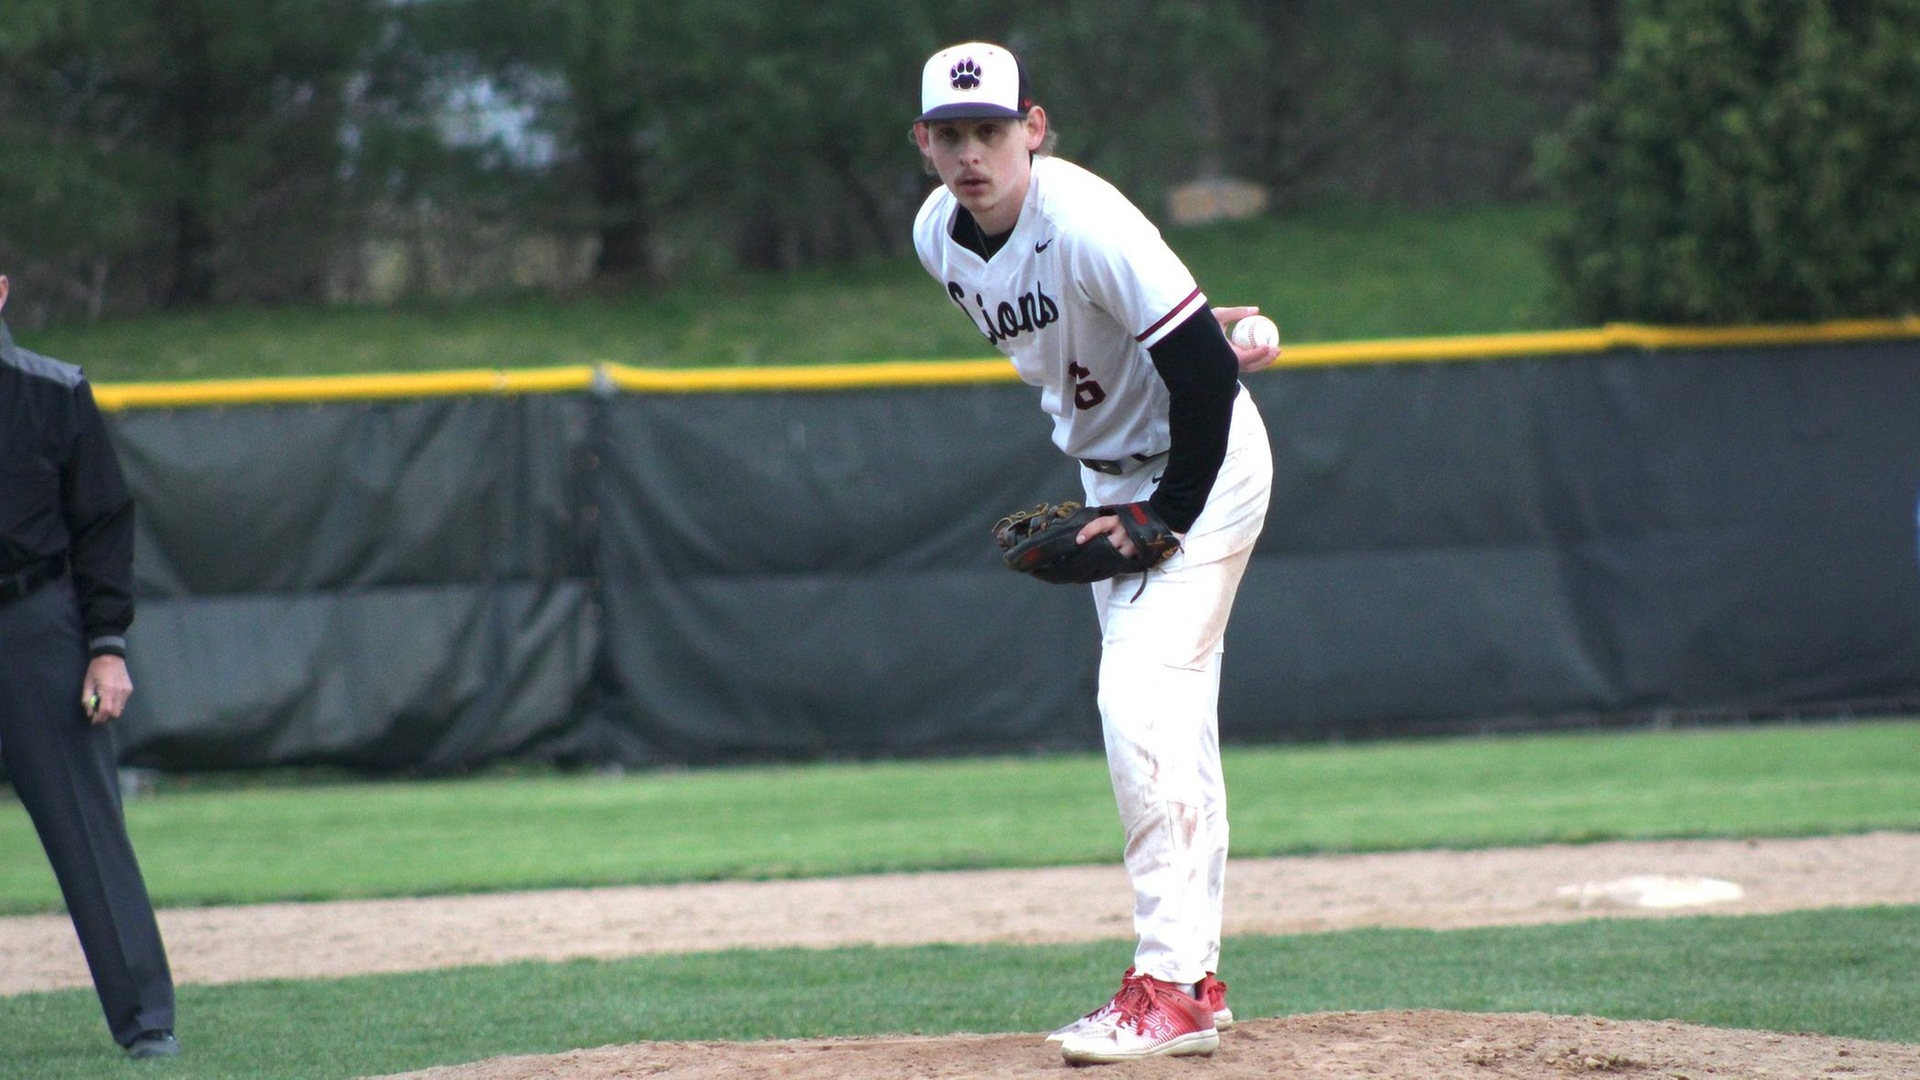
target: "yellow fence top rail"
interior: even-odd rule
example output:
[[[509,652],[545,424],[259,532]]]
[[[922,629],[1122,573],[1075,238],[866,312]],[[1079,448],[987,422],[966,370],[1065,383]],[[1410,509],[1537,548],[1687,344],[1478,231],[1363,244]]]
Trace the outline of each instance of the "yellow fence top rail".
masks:
[[[549,368],[506,370],[451,370],[425,373],[284,377],[95,385],[95,399],[106,410],[175,407],[301,403],[448,396],[579,391],[592,386],[596,369],[589,364]]]
[[[611,389],[640,393],[836,390],[1014,381],[1012,366],[1000,358],[714,368],[647,368],[615,363],[504,370],[479,369],[403,374],[316,376],[96,385],[94,393],[102,408],[112,411],[143,408],[195,407],[565,392]],[[1353,364],[1504,359],[1604,352],[1619,349],[1661,349],[1830,344],[1920,337],[1920,315],[1893,319],[1713,328],[1663,327],[1618,322],[1591,329],[1289,345],[1275,368],[1281,369]]]

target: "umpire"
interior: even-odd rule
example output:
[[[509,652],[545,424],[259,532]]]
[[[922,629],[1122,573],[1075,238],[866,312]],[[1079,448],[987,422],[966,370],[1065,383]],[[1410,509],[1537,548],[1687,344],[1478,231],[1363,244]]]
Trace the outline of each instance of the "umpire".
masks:
[[[174,988],[155,914],[125,827],[110,720],[120,716],[133,690],[125,660],[125,634],[133,616],[134,505],[91,391],[79,368],[17,348],[0,320],[0,659],[0,761],[40,835],[74,924],[113,1038],[134,1057],[169,1057],[180,1052],[174,1036]],[[0,310],[4,310],[9,280],[0,274]]]

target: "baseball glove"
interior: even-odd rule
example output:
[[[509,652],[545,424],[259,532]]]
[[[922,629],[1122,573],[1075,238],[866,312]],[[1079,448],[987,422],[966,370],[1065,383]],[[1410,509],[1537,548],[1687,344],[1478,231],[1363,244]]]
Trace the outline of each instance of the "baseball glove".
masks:
[[[1118,575],[1144,572],[1163,562],[1180,548],[1178,538],[1146,502],[1086,508],[1073,501],[1056,504],[1041,503],[1031,510],[1018,511],[1001,519],[992,529],[1007,566],[1050,583],[1083,584],[1104,580]],[[1097,518],[1116,514],[1136,548],[1135,556],[1125,556],[1104,536],[1083,544],[1076,542],[1080,530]]]

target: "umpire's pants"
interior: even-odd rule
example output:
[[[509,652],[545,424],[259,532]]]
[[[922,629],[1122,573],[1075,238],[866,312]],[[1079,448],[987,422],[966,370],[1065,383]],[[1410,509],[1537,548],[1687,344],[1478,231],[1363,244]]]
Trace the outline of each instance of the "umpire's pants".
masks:
[[[0,608],[0,754],[12,785],[36,827],[69,909],[112,1035],[124,1047],[145,1031],[174,1028],[174,989],[152,905],[124,825],[111,726],[89,724],[80,702],[88,656],[72,581],[64,577]]]

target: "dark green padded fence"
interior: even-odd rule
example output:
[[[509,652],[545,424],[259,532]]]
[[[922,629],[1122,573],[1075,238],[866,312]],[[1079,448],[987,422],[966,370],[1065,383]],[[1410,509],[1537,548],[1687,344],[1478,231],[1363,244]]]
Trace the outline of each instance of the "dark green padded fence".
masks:
[[[1000,568],[987,526],[1010,508],[1078,493],[1075,472],[1050,446],[1031,391],[1006,379],[688,393],[632,391],[601,378],[577,390],[118,409],[111,420],[140,505],[139,614],[133,632],[136,697],[119,733],[127,760],[176,770],[315,763],[438,772],[513,757],[635,764],[1003,752],[1096,746],[1094,617],[1083,589],[1039,585]],[[1275,442],[1276,496],[1228,637],[1222,734],[1236,742],[1899,707],[1920,698],[1920,575],[1915,566],[1915,495],[1920,486],[1920,337],[1814,341],[1294,366],[1247,376]]]

